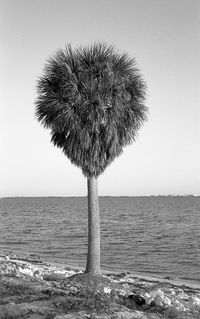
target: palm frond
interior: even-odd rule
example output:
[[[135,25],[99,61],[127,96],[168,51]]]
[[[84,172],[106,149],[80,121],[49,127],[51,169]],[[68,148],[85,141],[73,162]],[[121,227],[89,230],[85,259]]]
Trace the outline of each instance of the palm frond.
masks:
[[[134,141],[141,126],[147,119],[148,110],[144,104],[146,91],[146,85],[137,67],[134,59],[128,57],[127,53],[120,53],[115,51],[114,47],[106,44],[97,42],[89,46],[73,49],[69,44],[62,50],[58,50],[53,57],[49,58],[45,67],[43,75],[40,78],[37,85],[38,95],[36,101],[36,117],[46,128],[50,128],[51,132],[51,140],[55,146],[61,148],[66,156],[76,165],[82,169],[84,175],[89,176],[99,176],[114,159],[122,153],[124,146]]]

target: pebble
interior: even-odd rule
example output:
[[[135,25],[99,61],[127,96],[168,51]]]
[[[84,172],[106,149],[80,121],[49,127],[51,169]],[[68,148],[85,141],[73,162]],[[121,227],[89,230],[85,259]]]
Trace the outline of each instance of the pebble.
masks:
[[[111,290],[112,289],[108,287],[104,287],[104,293],[106,294],[110,294]]]

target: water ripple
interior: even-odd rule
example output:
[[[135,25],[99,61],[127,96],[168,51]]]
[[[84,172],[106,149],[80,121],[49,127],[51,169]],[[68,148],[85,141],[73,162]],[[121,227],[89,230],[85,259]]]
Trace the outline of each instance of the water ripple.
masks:
[[[100,198],[101,222],[101,255],[103,268],[120,271],[143,272],[200,281],[200,236],[200,198],[128,198],[106,198]],[[12,250],[23,253],[36,253],[45,258],[54,261],[59,260],[84,266],[86,261],[87,249],[87,198],[5,198],[0,200],[0,250]]]

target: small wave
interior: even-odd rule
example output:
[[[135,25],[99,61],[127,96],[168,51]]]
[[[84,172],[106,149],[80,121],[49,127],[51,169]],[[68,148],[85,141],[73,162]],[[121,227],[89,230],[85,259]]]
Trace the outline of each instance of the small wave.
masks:
[[[26,241],[6,241],[4,242],[0,242],[0,245],[6,245],[4,246],[11,245],[26,245],[29,243]]]

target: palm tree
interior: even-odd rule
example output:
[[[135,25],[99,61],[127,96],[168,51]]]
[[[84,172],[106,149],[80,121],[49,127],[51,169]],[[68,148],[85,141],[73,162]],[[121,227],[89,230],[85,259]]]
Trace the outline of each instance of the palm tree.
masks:
[[[63,50],[57,51],[55,55],[48,60],[43,74],[38,81],[38,94],[36,102],[36,117],[45,127],[51,129],[51,140],[55,146],[59,147],[72,163],[81,168],[88,181],[88,248],[87,263],[85,272],[94,275],[100,274],[100,226],[97,178],[114,159],[121,154],[124,146],[134,141],[141,124],[147,119],[147,109],[144,105],[146,86],[135,64],[135,60],[129,58],[127,54],[117,52],[114,48],[103,43],[96,43],[91,45],[74,49],[68,44]]]

